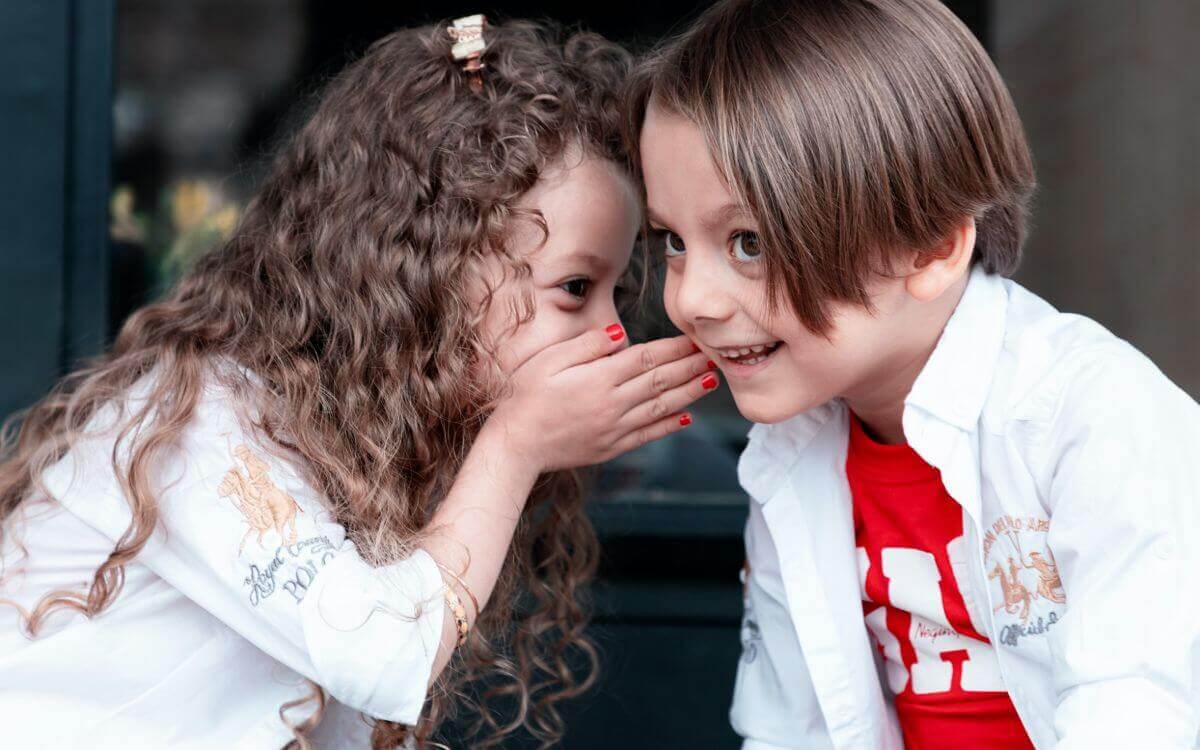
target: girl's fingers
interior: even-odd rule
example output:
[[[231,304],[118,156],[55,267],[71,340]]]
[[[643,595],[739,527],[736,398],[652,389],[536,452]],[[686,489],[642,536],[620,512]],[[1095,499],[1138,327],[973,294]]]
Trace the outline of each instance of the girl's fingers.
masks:
[[[689,356],[700,350],[685,335],[669,338],[659,339],[635,345],[611,357],[608,364],[616,379],[618,385],[642,375],[649,373],[661,366]]]
[[[620,455],[684,429],[692,422],[691,414],[681,413],[671,414],[650,424],[634,430],[619,440],[615,446],[615,456]]]
[[[708,372],[699,377],[694,377],[686,383],[656,395],[630,409],[620,422],[633,431],[642,426],[656,423],[669,416],[681,411],[700,398],[716,389],[719,384],[719,376],[714,372]]]
[[[620,324],[614,323],[606,328],[590,330],[573,338],[547,347],[535,359],[546,365],[551,373],[558,373],[577,365],[588,363],[609,355],[627,346],[625,329]]]
[[[659,366],[651,371],[638,376],[618,387],[619,398],[628,399],[630,408],[635,407],[714,369],[706,354],[698,353]]]

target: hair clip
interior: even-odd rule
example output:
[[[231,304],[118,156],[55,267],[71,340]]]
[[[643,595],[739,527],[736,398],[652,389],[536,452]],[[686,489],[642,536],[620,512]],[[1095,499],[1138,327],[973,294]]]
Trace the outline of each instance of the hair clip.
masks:
[[[452,55],[454,60],[461,62],[473,90],[478,91],[482,89],[482,70],[485,66],[480,59],[486,47],[483,31],[486,24],[486,18],[482,13],[455,19],[447,30],[453,42]]]

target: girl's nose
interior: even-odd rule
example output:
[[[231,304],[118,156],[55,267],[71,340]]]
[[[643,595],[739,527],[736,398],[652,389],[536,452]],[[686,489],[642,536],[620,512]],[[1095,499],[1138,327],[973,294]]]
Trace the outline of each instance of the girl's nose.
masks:
[[[675,313],[684,321],[692,324],[707,320],[723,320],[732,315],[734,306],[732,300],[722,282],[722,269],[705,258],[706,254],[697,252],[688,256],[686,264],[680,273],[674,275],[674,289],[667,289],[669,295],[673,292]],[[672,279],[668,278],[669,286]]]

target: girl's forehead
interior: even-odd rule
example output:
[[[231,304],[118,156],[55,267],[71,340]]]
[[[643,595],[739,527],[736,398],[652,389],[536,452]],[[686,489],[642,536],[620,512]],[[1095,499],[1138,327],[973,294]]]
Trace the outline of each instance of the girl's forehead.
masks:
[[[559,165],[548,171],[520,202],[521,208],[537,214],[549,234],[544,235],[533,217],[518,221],[514,231],[514,246],[528,254],[529,261],[544,265],[580,265],[602,271],[627,263],[640,221],[640,204],[631,179],[618,165],[600,157],[586,157],[580,160]]]

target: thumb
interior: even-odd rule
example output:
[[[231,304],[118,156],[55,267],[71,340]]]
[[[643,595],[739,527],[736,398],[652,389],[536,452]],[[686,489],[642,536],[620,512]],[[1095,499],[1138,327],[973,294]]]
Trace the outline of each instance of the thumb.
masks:
[[[551,371],[557,373],[575,366],[596,360],[609,355],[624,348],[627,344],[626,332],[621,324],[614,324],[602,329],[593,329],[547,348],[545,352],[547,364]]]

